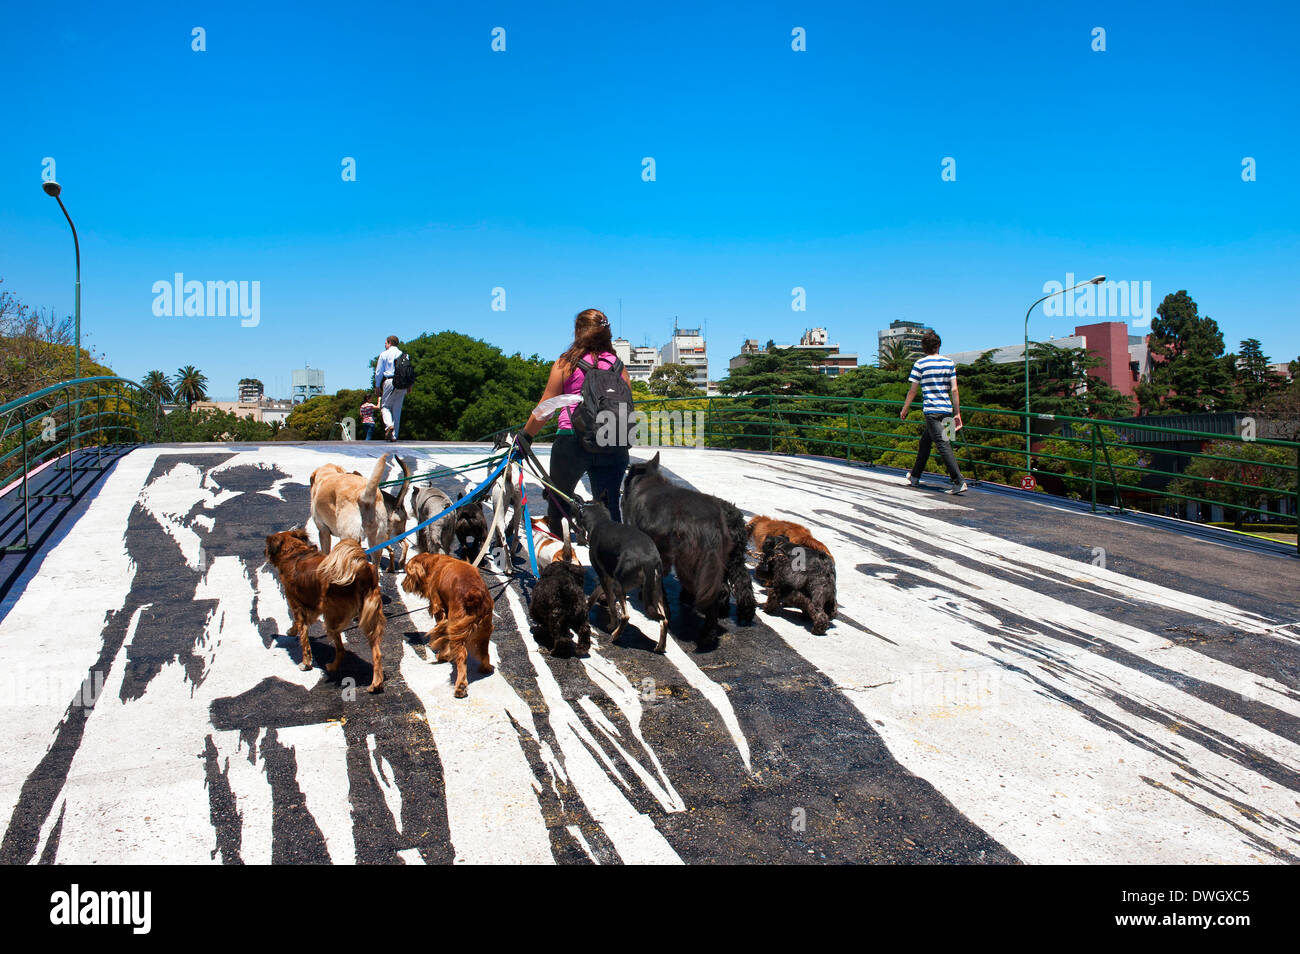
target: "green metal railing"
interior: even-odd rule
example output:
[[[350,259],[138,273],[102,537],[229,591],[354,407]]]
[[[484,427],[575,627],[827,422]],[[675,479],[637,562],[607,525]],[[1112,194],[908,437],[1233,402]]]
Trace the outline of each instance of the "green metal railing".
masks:
[[[1033,476],[1035,489],[1090,501],[1095,513],[1100,493],[1117,510],[1150,508],[1155,513],[1164,502],[1219,506],[1227,511],[1265,516],[1282,532],[1293,532],[1300,507],[1300,442],[1178,429],[1167,426],[1033,413],[962,405],[963,428],[954,435],[953,448],[964,473],[973,478],[1015,484]],[[876,465],[911,467],[920,435],[921,410],[913,410],[907,421],[900,420],[901,400],[767,394],[736,397],[649,399],[638,402],[637,409],[651,415],[649,431],[654,431],[654,411],[667,412],[667,434],[662,433],[665,415],[660,413],[660,433],[650,433],[651,442],[669,444],[680,435],[705,446],[789,453],[813,453]],[[1154,456],[1172,457],[1189,467],[1195,461],[1213,462],[1229,475],[1210,476],[1151,466]],[[1027,419],[1036,436],[1028,468],[1023,447]],[[1284,500],[1292,501],[1289,517],[1260,504]],[[1229,445],[1232,453],[1208,453],[1200,447],[1207,441]],[[1196,451],[1161,446],[1171,440],[1196,444]],[[702,428],[686,421],[686,411],[701,417]],[[942,464],[933,455],[927,469],[942,473]],[[1164,441],[1143,441],[1144,434]],[[672,416],[681,410],[680,423]]]
[[[23,514],[23,544],[4,547],[6,551],[22,551],[30,547],[30,501],[74,496],[75,473],[102,469],[104,447],[146,442],[156,437],[162,408],[151,393],[135,382],[112,376],[93,376],[55,384],[0,406],[0,487],[6,488],[20,480],[20,495]],[[67,491],[30,495],[28,483],[32,471],[49,461],[68,477]],[[75,451],[95,449],[95,463],[77,463]],[[66,464],[57,463],[66,457]]]

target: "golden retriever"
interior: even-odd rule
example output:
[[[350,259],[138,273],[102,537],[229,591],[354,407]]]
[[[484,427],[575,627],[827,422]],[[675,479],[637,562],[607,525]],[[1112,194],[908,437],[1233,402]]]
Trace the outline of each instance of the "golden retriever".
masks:
[[[491,594],[476,568],[466,562],[447,555],[422,553],[410,558],[401,587],[407,592],[420,595],[429,600],[429,611],[437,623],[427,634],[439,662],[453,661],[456,665],[455,698],[466,698],[468,684],[466,663],[467,651],[472,650],[479,660],[480,673],[489,674],[495,671],[489,660],[489,639],[492,631],[494,606]]]
[[[333,640],[336,651],[333,661],[325,667],[332,674],[340,668],[345,651],[341,633],[358,615],[371,649],[373,676],[368,691],[373,693],[381,689],[384,681],[381,645],[385,627],[378,576],[358,543],[344,538],[328,557],[311,544],[305,530],[295,529],[266,536],[266,556],[279,577],[294,620],[288,635],[299,636],[302,654],[301,670],[312,669],[312,652],[308,634],[311,625],[323,616],[327,635]]]

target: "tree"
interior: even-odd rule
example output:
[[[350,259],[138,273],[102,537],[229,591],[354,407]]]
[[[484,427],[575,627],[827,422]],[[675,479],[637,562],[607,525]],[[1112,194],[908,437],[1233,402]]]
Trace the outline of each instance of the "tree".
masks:
[[[171,403],[176,399],[172,386],[165,373],[160,370],[152,370],[145,375],[141,382],[142,386],[153,394],[159,403]]]
[[[1222,502],[1231,515],[1235,528],[1239,530],[1248,512],[1243,507],[1262,509],[1264,501],[1295,493],[1295,456],[1286,448],[1252,442],[1214,441],[1209,444],[1204,453],[1221,457],[1235,458],[1246,463],[1200,458],[1191,459],[1182,477],[1171,482],[1168,489],[1172,493]]]
[[[176,400],[183,401],[187,404],[187,409],[192,410],[193,403],[207,399],[206,388],[208,378],[192,365],[188,365],[178,369],[172,383]]]
[[[73,378],[76,365],[73,320],[71,316],[56,318],[51,311],[41,312],[26,305],[10,292],[0,289],[0,403],[4,403],[50,386]],[[114,373],[103,365],[102,357],[84,348],[81,352],[81,373],[83,377]]]
[[[1285,387],[1287,383],[1285,378],[1271,369],[1269,357],[1263,353],[1259,339],[1250,338],[1240,342],[1240,350],[1234,361],[1235,383],[1241,393],[1247,407],[1255,407],[1265,395],[1276,389]]]
[[[1084,348],[1064,348],[1048,342],[1030,342],[1030,410],[1035,413],[1112,419],[1130,416],[1133,412],[1132,399],[1109,385],[1091,371],[1103,363],[1100,357]],[[971,364],[958,366],[958,378],[963,405],[1024,411],[1025,365],[1019,362],[997,363],[992,361],[992,351],[987,351]]]
[[[1149,347],[1152,364],[1151,379],[1138,385],[1138,399],[1147,411],[1167,413],[1195,413],[1231,410],[1237,401],[1233,385],[1233,368],[1230,360],[1225,360],[1223,336],[1216,322],[1208,316],[1199,316],[1196,302],[1181,290],[1165,297],[1152,324]]]
[[[917,357],[903,341],[895,340],[881,348],[878,358],[878,366],[881,370],[908,373]]]
[[[489,343],[452,331],[421,335],[402,344],[416,371],[416,382],[404,401],[401,418],[402,437],[419,440],[477,440],[499,429],[522,426],[545,389],[552,365],[537,356],[507,355]],[[343,416],[357,417],[360,404],[371,391],[367,390],[342,390],[332,396],[320,395],[298,406],[288,419],[288,428],[310,440],[327,439]]]
[[[824,394],[829,391],[829,378],[812,366],[826,355],[826,351],[789,348],[778,348],[767,352],[752,356],[743,366],[732,369],[718,387],[726,394],[762,394],[767,393]]]
[[[1257,405],[1251,408],[1251,413],[1265,419],[1269,425],[1260,436],[1284,440],[1300,441],[1300,376],[1288,385],[1272,390],[1261,399]]]
[[[340,435],[337,425],[345,417],[359,418],[359,409],[369,392],[359,389],[343,389],[332,395],[318,395],[296,406],[287,418],[286,427],[303,435],[303,440],[323,440],[338,439]]]
[[[1031,411],[1039,413],[1078,417],[1099,417],[1112,419],[1130,416],[1133,412],[1132,400],[1091,372],[1103,363],[1103,359],[1085,348],[1061,347],[1050,343],[1031,343],[1030,358]],[[1023,385],[1023,367],[1020,379]]]
[[[655,368],[650,377],[649,389],[652,394],[664,397],[683,397],[698,396],[701,392],[693,384],[693,370],[683,364],[669,363]]]
[[[273,433],[271,425],[215,408],[202,408],[196,411],[178,409],[164,418],[159,440],[178,443],[201,442],[264,441],[272,439]]]

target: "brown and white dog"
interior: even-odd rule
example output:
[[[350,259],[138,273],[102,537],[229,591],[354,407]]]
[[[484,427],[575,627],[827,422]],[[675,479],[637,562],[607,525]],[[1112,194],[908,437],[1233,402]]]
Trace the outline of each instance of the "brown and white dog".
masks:
[[[793,547],[801,546],[822,552],[834,562],[833,556],[825,545],[816,539],[808,528],[791,521],[781,520],[760,515],[752,518],[746,526],[746,532],[753,544],[754,548],[760,555],[763,551],[765,539],[769,536],[776,535],[784,536]]]
[[[403,481],[398,496],[387,499],[380,487],[388,460],[385,453],[379,457],[369,479],[356,472],[348,472],[336,464],[325,464],[313,470],[310,480],[310,519],[316,524],[322,552],[329,553],[331,548],[331,536],[365,542],[367,547],[372,547],[402,532],[406,524],[406,512],[403,501],[408,485]],[[396,571],[404,560],[408,542],[404,541],[389,548],[390,570]],[[375,569],[380,570],[381,552],[373,555]],[[399,459],[404,475],[409,477],[409,468]]]
[[[534,520],[532,526],[535,556],[539,571],[554,562],[561,561],[581,566],[581,561],[573,549],[569,537],[569,528],[567,520],[561,518],[563,537],[558,538],[551,534],[542,520]]]
[[[295,529],[266,536],[266,556],[279,577],[294,621],[287,635],[299,637],[302,654],[301,670],[312,669],[312,652],[308,634],[311,625],[323,616],[327,634],[335,645],[335,658],[325,669],[331,673],[339,671],[345,651],[341,633],[359,616],[362,630],[371,647],[373,675],[368,691],[377,693],[383,686],[382,643],[385,627],[378,575],[355,540],[342,539],[328,556],[311,544],[305,529]]]
[[[494,606],[491,594],[476,568],[469,563],[444,554],[421,553],[411,558],[406,567],[406,576],[402,583],[403,590],[425,597],[429,602],[429,611],[437,623],[427,634],[439,662],[453,661],[456,665],[455,697],[462,698],[467,695],[466,655],[470,650],[478,657],[480,673],[489,674],[494,671],[489,654],[489,639],[492,631]]]

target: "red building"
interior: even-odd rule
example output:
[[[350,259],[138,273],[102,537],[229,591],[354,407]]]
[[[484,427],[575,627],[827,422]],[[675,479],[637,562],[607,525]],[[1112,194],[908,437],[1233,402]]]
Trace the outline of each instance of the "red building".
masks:
[[[1130,336],[1128,325],[1124,322],[1110,321],[1075,327],[1075,335],[1085,338],[1087,350],[1101,358],[1103,363],[1091,372],[1124,395],[1135,396],[1136,383],[1149,372],[1147,350],[1147,336]]]

